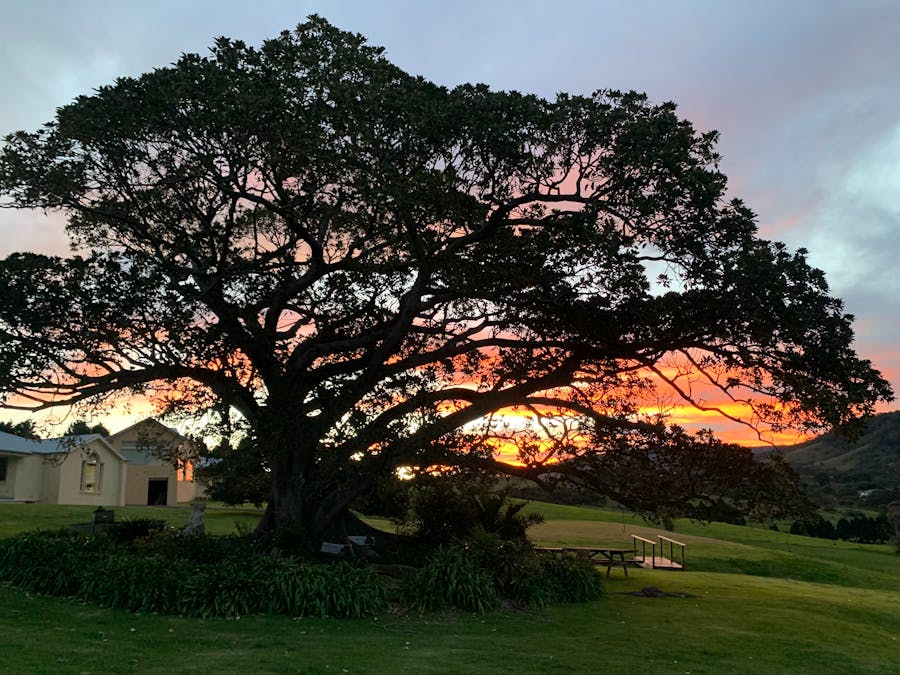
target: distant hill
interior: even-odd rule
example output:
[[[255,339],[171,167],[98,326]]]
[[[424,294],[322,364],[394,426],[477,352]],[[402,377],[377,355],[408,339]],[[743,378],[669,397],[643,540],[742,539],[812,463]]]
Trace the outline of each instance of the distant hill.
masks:
[[[876,415],[869,423],[865,432],[857,441],[850,443],[830,433],[800,444],[777,448],[800,475],[811,496],[824,505],[834,501],[843,504],[855,503],[876,506],[900,499],[900,411]],[[860,494],[872,490],[861,499]]]

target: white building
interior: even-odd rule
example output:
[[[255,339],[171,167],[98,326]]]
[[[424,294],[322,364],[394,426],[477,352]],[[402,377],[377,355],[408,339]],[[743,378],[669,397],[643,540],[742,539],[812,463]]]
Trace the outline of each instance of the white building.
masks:
[[[121,505],[125,503],[127,460],[101,435],[77,436],[39,441],[33,441],[0,431],[0,500],[33,501],[57,504]]]
[[[197,496],[196,486],[191,479],[189,467],[177,468],[175,464],[159,459],[151,449],[165,450],[174,456],[181,445],[191,441],[153,419],[146,419],[107,438],[97,434],[36,441],[0,432],[0,501],[30,501],[58,504],[121,505],[174,505],[181,501],[190,501]]]

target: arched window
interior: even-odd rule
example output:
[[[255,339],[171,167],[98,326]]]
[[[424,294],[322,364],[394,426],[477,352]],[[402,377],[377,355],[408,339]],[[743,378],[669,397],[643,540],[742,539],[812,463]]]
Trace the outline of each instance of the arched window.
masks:
[[[92,453],[83,459],[81,471],[81,491],[84,493],[99,493],[101,489],[102,471],[103,466],[96,453]]]

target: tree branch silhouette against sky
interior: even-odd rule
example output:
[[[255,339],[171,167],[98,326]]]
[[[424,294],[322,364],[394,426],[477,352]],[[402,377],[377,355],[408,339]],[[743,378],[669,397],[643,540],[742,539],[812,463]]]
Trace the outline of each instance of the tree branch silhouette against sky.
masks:
[[[39,129],[8,134],[0,151],[0,192],[13,208],[63,214],[73,256],[13,253],[0,262],[0,406],[23,410],[108,403],[123,394],[153,395],[169,414],[207,415],[227,437],[236,424],[255,440],[270,472],[271,490],[260,532],[296,532],[311,545],[355,527],[351,504],[403,468],[427,472],[437,466],[522,477],[545,484],[560,477],[591,486],[644,513],[654,510],[594,481],[645,461],[687,481],[679,499],[686,510],[692,498],[716,498],[692,478],[741,457],[747,512],[765,508],[757,499],[782,476],[778,460],[755,462],[749,450],[724,446],[707,432],[691,436],[650,407],[668,399],[744,424],[764,440],[769,432],[850,429],[892,395],[891,386],[853,348],[852,319],[805,251],[759,237],[755,213],[727,192],[715,131],[698,129],[669,102],[653,102],[644,93],[607,89],[548,97],[466,83],[447,88],[392,64],[381,48],[314,15],[256,47],[230,37],[217,38],[207,55],[185,53],[175,63],[79,95]],[[525,410],[531,424],[506,424]],[[515,457],[500,450],[520,440]],[[657,512],[679,513],[674,503]]]
[[[900,382],[898,249],[896,192],[900,186],[900,51],[895,38],[900,21],[900,8],[894,2],[758,2],[745,5],[711,2],[656,3],[562,2],[552,5],[524,2],[471,3],[261,2],[251,6],[234,2],[156,3],[151,7],[112,2],[55,3],[39,1],[0,8],[0,48],[5,65],[0,71],[0,134],[37,127],[53,117],[55,108],[120,76],[139,74],[175,61],[181,52],[205,53],[215,36],[224,35],[255,44],[317,12],[342,29],[364,33],[371,44],[385,46],[387,58],[404,70],[446,86],[483,81],[495,89],[515,89],[551,98],[558,90],[583,95],[600,88],[646,91],[651,102],[675,101],[679,114],[703,130],[716,129],[722,134],[717,147],[730,190],[758,214],[761,235],[809,250],[809,263],[824,270],[832,292],[855,317],[856,348],[896,386]],[[60,216],[0,209],[0,255],[22,250],[65,255],[68,246]],[[690,428],[709,425],[746,442],[758,441],[748,430],[722,423],[721,417],[676,407],[676,417]]]

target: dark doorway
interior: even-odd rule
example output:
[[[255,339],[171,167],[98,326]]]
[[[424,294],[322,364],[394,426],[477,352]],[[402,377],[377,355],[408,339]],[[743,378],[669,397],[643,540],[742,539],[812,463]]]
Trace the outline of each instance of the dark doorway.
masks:
[[[167,505],[168,479],[164,478],[162,479],[148,479],[148,492],[147,505]]]

